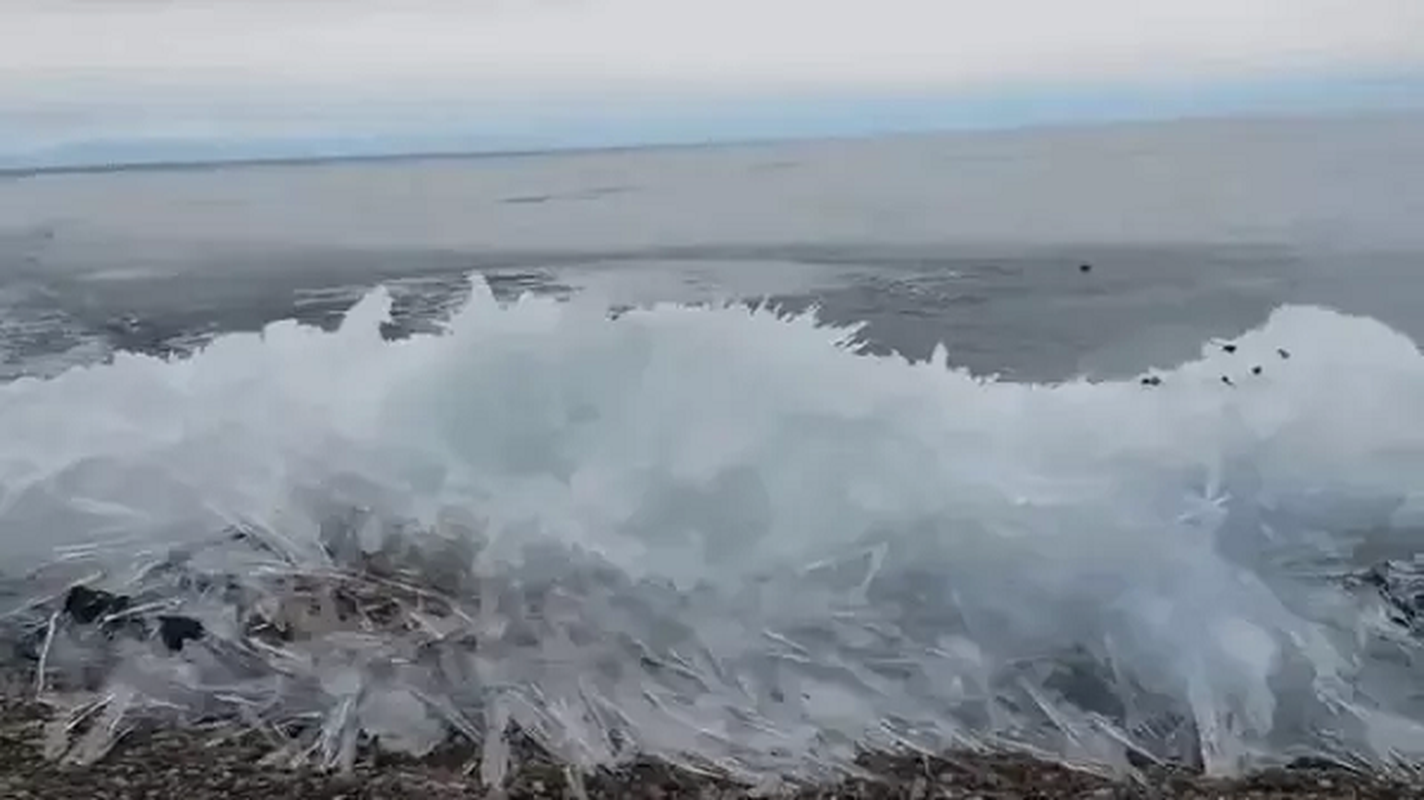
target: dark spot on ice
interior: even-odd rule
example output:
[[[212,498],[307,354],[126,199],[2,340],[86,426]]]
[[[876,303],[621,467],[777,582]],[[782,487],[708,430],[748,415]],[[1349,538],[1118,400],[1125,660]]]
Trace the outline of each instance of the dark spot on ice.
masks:
[[[1376,564],[1364,572],[1360,577],[1363,582],[1370,585],[1383,588],[1388,586],[1388,579],[1385,566],[1381,564]]]
[[[1223,345],[1221,349],[1226,353],[1231,354],[1237,352],[1238,347],[1236,344],[1228,343]]]
[[[1079,266],[1079,271],[1082,273],[1088,273],[1093,270],[1093,266],[1088,263],[1084,263]]]
[[[1124,755],[1130,766],[1139,770],[1143,770],[1153,767],[1160,766],[1161,762],[1154,758],[1149,754],[1136,748],[1130,747],[1125,750]]]
[[[121,612],[129,607],[131,601],[128,597],[114,594],[101,590],[95,590],[81,585],[73,587],[66,597],[64,611],[77,622],[84,624],[90,624],[102,617]]]
[[[1283,348],[1278,348],[1277,352],[1281,359],[1288,359],[1291,357],[1291,353],[1287,350]]]
[[[1157,376],[1148,376],[1141,379],[1141,385],[1146,386],[1160,386],[1162,383],[1162,379]]]
[[[1227,376],[1223,375],[1221,378],[1221,382],[1226,385],[1231,386],[1235,385],[1233,381]]]
[[[1353,771],[1350,765],[1335,760],[1324,756],[1301,756],[1290,761],[1286,766],[1286,770],[1299,771],[1335,771],[1344,770]]]
[[[200,640],[205,634],[205,629],[201,622],[190,617],[182,616],[159,616],[158,620],[159,624],[158,633],[166,648],[171,652],[180,652],[187,641],[193,641]]]
[[[1256,365],[1258,366],[1253,366],[1251,371],[1253,375],[1261,375],[1263,372],[1263,367]]]

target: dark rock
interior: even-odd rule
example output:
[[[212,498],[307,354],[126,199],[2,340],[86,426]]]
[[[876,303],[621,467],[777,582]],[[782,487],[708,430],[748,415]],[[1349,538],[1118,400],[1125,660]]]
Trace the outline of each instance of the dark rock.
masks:
[[[1222,351],[1228,354],[1233,354],[1237,352],[1238,348],[1237,344],[1228,343],[1221,346]]]
[[[90,624],[103,617],[118,613],[127,609],[131,603],[130,598],[101,590],[96,590],[80,585],[71,589],[65,599],[64,610],[72,619],[81,624]]]
[[[195,619],[184,616],[161,616],[157,618],[159,623],[158,632],[159,636],[169,651],[174,652],[180,652],[187,641],[196,641],[202,639],[206,632],[202,623]]]
[[[1093,270],[1093,266],[1088,263],[1084,263],[1079,266],[1080,272],[1084,273],[1088,273]]]

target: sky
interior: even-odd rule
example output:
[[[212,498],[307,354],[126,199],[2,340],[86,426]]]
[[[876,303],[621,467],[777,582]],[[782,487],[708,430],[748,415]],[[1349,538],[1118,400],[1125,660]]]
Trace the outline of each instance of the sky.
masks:
[[[1291,111],[1424,104],[1424,3],[1419,0],[526,0],[5,0],[0,5],[0,166],[108,160],[339,154],[410,149],[491,149],[878,132],[882,130],[1003,126],[1199,114]]]

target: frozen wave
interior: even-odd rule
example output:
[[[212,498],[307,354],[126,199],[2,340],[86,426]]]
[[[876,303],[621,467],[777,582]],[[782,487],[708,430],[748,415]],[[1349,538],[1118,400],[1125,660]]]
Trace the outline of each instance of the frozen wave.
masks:
[[[1301,754],[1385,764],[1424,756],[1424,710],[1413,697],[1418,643],[1379,594],[1343,580],[1367,556],[1408,557],[1417,549],[1424,459],[1424,362],[1412,341],[1373,321],[1309,307],[1282,308],[1227,355],[1212,344],[1153,388],[1132,382],[1043,386],[982,381],[946,367],[944,351],[923,364],[851,353],[853,332],[761,310],[659,306],[610,319],[597,302],[528,298],[502,305],[480,286],[443,334],[384,341],[391,297],[381,289],[362,299],[333,334],[280,322],[257,334],[224,335],[183,361],[121,354],[110,364],[0,385],[0,545],[8,574],[27,575],[4,620],[58,685],[91,689],[96,734],[55,750],[93,758],[140,708],[239,716],[271,734],[279,757],[347,763],[362,740],[422,753],[452,729],[484,744],[486,779],[498,782],[507,753],[502,733],[516,726],[571,763],[588,768],[643,753],[751,779],[842,770],[860,747],[1008,746],[1120,767],[1134,757],[1195,761],[1218,773]],[[144,638],[99,634],[53,611],[66,588],[77,582],[130,595],[143,613],[183,614],[202,621],[209,636],[174,655]]]

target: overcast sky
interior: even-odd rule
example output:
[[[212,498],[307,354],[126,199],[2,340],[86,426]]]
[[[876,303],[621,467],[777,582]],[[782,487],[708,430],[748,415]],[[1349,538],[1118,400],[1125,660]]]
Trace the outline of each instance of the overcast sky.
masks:
[[[992,96],[994,92],[1088,97],[1097,89],[1202,86],[1225,92],[1233,85],[1327,86],[1354,75],[1424,76],[1424,0],[3,0],[0,4],[0,153],[90,139],[142,136],[343,136],[441,133],[442,129],[512,135],[537,130],[540,120],[589,121],[618,115],[624,134],[637,137],[636,118],[691,114],[714,135],[719,115],[765,117],[768,102],[840,104],[838,113],[853,113],[851,101]],[[1073,104],[1057,103],[1060,116],[1073,117]]]

